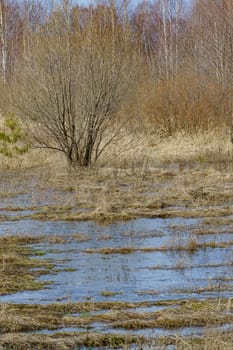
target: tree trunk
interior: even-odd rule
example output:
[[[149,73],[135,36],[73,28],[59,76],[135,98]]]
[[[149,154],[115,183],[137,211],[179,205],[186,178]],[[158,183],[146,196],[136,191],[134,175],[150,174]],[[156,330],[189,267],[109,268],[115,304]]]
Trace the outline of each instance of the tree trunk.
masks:
[[[6,44],[7,46],[6,39],[6,32],[5,13],[5,7],[4,0],[0,0],[0,38],[1,56],[1,72],[3,81],[6,82],[7,61],[7,49]]]

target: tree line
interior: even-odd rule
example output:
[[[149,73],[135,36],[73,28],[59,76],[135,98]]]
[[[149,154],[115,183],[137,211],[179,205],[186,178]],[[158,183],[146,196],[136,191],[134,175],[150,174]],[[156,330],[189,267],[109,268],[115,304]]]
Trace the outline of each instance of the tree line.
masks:
[[[95,163],[110,144],[128,130],[137,129],[141,132],[155,136],[166,137],[181,131],[192,133],[232,125],[233,59],[233,0],[193,0],[188,9],[184,0],[161,0],[143,1],[134,6],[130,5],[127,0],[118,1],[110,0],[84,6],[68,0],[54,1],[30,0],[0,0],[0,55],[1,91],[0,108],[3,114],[6,109],[15,114],[26,128],[34,145],[38,147],[52,149],[64,153],[70,165],[88,166]]]

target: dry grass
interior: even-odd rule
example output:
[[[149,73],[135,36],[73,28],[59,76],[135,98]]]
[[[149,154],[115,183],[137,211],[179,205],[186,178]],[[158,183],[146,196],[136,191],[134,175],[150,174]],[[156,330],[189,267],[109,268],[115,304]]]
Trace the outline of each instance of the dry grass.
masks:
[[[135,304],[117,302],[95,303],[72,303],[62,304],[58,303],[45,306],[39,305],[23,305],[5,304],[1,306],[0,315],[0,325],[1,329],[0,344],[6,349],[28,349],[32,346],[37,349],[75,349],[75,346],[94,346],[102,348],[105,345],[108,349],[119,348],[123,348],[124,344],[130,344],[135,343],[140,349],[140,344],[153,341],[157,344],[173,344],[177,346],[176,349],[181,349],[184,344],[190,344],[193,340],[194,349],[197,349],[197,344],[205,344],[211,339],[217,342],[210,330],[215,328],[218,335],[218,341],[226,340],[232,338],[232,332],[224,333],[217,330],[219,326],[227,324],[233,324],[233,315],[232,317],[233,305],[231,299],[223,299],[221,300],[210,300],[200,301],[194,300],[168,301],[153,303],[133,303]],[[99,333],[93,333],[88,330],[92,323],[100,322],[111,328],[123,328],[132,332],[138,329],[152,328],[177,329],[184,327],[198,326],[205,327],[206,331],[203,337],[197,338],[194,342],[193,338],[165,337],[157,337],[157,339],[147,339],[142,336],[117,334],[114,335],[110,332],[105,334]],[[154,305],[168,306],[156,312],[138,312],[134,310],[139,307],[151,306]],[[85,332],[75,332],[59,333],[59,328],[63,327],[84,327]],[[44,329],[58,330],[53,335],[39,334],[30,334],[29,331]],[[105,310],[105,312],[100,314],[91,314],[96,310]],[[71,315],[76,312],[81,312],[78,316]],[[204,345],[200,349],[204,349]]]
[[[232,158],[232,146],[229,135],[227,130],[221,129],[223,130],[214,130],[211,132],[205,132],[192,135],[181,133],[163,140],[157,147],[157,157],[159,160],[163,160],[163,162],[180,162],[180,171],[184,170],[191,163],[196,162],[207,165],[211,162],[216,163],[224,161],[230,161]]]
[[[66,166],[66,162],[65,157],[61,154],[57,152],[57,153],[52,152],[48,150],[34,149],[33,149],[23,155],[16,156],[13,158],[9,158],[5,157],[2,155],[0,155],[0,167],[3,169],[17,170],[20,169],[28,169],[38,167],[46,167],[51,166],[55,167],[59,162],[59,169],[61,166],[64,167]]]
[[[111,327],[131,328],[135,329],[142,328],[160,327],[165,328],[176,328],[188,326],[196,326],[219,325],[233,322],[232,308],[233,308],[232,300],[223,299],[219,301],[213,300],[198,301],[196,300],[188,300],[156,302],[127,303],[121,302],[84,302],[44,305],[28,305],[6,304],[2,305],[0,315],[0,321],[2,332],[6,332],[31,330],[47,328],[50,329],[57,329],[66,326],[73,326],[84,327],[96,322],[101,322],[111,324]],[[152,305],[163,306],[168,307],[154,312],[143,312],[131,311],[129,310]],[[97,310],[105,310],[100,314],[91,314]],[[73,317],[72,313],[79,313],[81,314]],[[141,320],[144,324],[139,324]],[[132,324],[136,325],[133,328]]]
[[[233,246],[233,241],[219,242],[212,241],[208,242],[199,242],[195,237],[191,237],[185,241],[181,239],[176,240],[172,240],[166,245],[158,247],[145,247],[141,248],[129,247],[116,247],[94,248],[85,249],[85,253],[90,254],[103,254],[107,255],[112,254],[131,254],[137,252],[143,252],[145,253],[150,252],[173,251],[186,251],[191,252],[195,251],[199,249],[214,248],[224,248]]]
[[[220,164],[232,161],[232,144],[230,140],[229,130],[227,128],[197,133],[192,135],[183,133],[182,132],[166,138],[161,138],[155,134],[141,134],[132,132],[132,134],[128,133],[117,142],[109,146],[98,165],[101,167],[114,169],[116,173],[123,169],[137,173],[143,176],[147,169],[153,167],[157,167],[163,164],[177,164],[177,170],[183,171],[194,163],[199,163],[203,165],[207,165],[212,162]],[[0,161],[1,167],[11,169],[51,166],[57,169],[65,169],[66,165],[65,158],[62,154],[46,150],[38,150],[34,149],[28,153],[15,159],[8,159],[1,156]],[[168,170],[167,177],[173,176]]]
[[[232,215],[233,209],[233,205],[221,206],[222,207],[217,206],[195,207],[187,207],[185,206],[179,209],[167,208],[160,210],[154,210],[149,208],[143,207],[143,199],[140,205],[142,207],[135,209],[127,208],[123,208],[125,204],[123,197],[122,199],[122,207],[119,207],[119,212],[114,212],[106,210],[88,210],[84,212],[76,211],[69,212],[66,207],[46,208],[39,208],[39,212],[25,215],[23,214],[12,216],[3,215],[2,220],[13,221],[24,219],[29,219],[47,221],[65,221],[69,222],[76,221],[95,221],[101,224],[107,224],[119,221],[129,221],[138,218],[174,218],[178,217],[183,218],[208,218],[226,216]],[[25,208],[21,209],[25,211]],[[130,204],[128,204],[129,208]]]
[[[173,177],[167,177],[167,171],[157,168],[148,170],[144,179],[134,173],[125,174],[124,170],[115,176],[113,170],[99,169],[95,172],[90,172],[83,175],[60,175],[53,178],[49,185],[55,191],[62,190],[66,194],[72,184],[73,190],[70,194],[70,201],[74,204],[70,205],[64,201],[63,205],[41,207],[39,212],[31,215],[32,218],[42,220],[64,220],[68,221],[85,220],[94,220],[100,222],[109,222],[121,220],[128,220],[140,217],[199,217],[214,218],[222,216],[230,216],[233,211],[232,203],[233,193],[233,178],[231,169],[226,167],[225,172],[216,169],[211,164],[206,170],[204,166],[197,165],[192,171],[188,168],[181,173],[177,171],[174,164],[173,169],[168,172],[173,173]]]
[[[93,347],[106,348],[112,349],[119,348],[123,348],[130,344],[135,343],[139,344],[145,342],[144,337],[140,336],[120,335],[110,334],[88,333],[83,333],[76,332],[74,333],[59,333],[53,336],[47,335],[35,335],[22,333],[12,334],[5,334],[0,337],[0,344],[4,349],[27,350],[37,349],[38,350],[65,350],[74,349],[80,346],[85,347],[89,349]]]
[[[106,290],[105,290],[101,292],[100,295],[105,297],[109,297],[107,298],[112,297],[113,297],[117,295],[121,294],[121,292],[117,292]]]
[[[39,275],[51,273],[52,267],[53,267],[51,263],[45,260],[40,260],[31,258],[31,255],[41,255],[42,252],[28,247],[27,244],[36,243],[40,242],[42,239],[41,237],[19,236],[0,236],[0,243],[1,248],[0,253],[0,294],[5,294],[12,293],[24,290],[36,290],[44,287],[44,283],[36,280]],[[31,270],[36,267],[35,271]]]
[[[91,240],[91,238],[84,234],[79,233],[75,233],[73,234],[72,235],[72,239],[78,242],[85,242]]]
[[[107,248],[103,248],[95,249],[96,248],[91,249],[87,249],[86,248],[85,253],[91,254],[95,253],[102,254],[107,254],[105,255],[112,254],[130,254],[135,252],[139,250],[138,249],[131,247],[121,247],[117,248],[105,247]]]
[[[214,218],[222,216],[230,216],[233,211],[232,200],[233,196],[232,153],[232,146],[225,133],[218,132],[206,135],[202,134],[193,136],[177,135],[171,138],[160,140],[154,136],[149,136],[142,138],[135,150],[129,148],[125,152],[118,155],[118,147],[126,147],[127,140],[122,140],[120,145],[113,144],[104,157],[105,163],[99,163],[95,169],[75,169],[71,171],[66,170],[63,158],[59,163],[57,154],[53,157],[52,153],[47,152],[43,155],[45,163],[38,161],[38,165],[51,165],[44,168],[31,169],[23,170],[9,170],[7,175],[0,174],[4,185],[1,194],[3,198],[12,198],[16,193],[20,193],[21,188],[9,188],[9,176],[12,183],[18,183],[18,176],[25,185],[31,177],[36,177],[40,184],[37,190],[51,190],[51,203],[45,206],[38,207],[36,198],[27,209],[39,211],[26,216],[40,220],[64,220],[68,221],[85,220],[93,220],[104,223],[121,220],[129,220],[139,217],[199,217]],[[5,205],[6,210],[18,212],[23,209],[19,206],[14,207]],[[23,218],[19,214],[18,219]]]
[[[231,229],[233,222],[233,217],[227,217],[225,218],[207,218],[203,220],[203,224],[208,225],[213,225],[218,227],[219,229],[219,226],[224,226],[225,228],[225,230],[232,230],[232,227]],[[231,227],[228,227],[229,226]]]
[[[228,332],[228,331],[213,330],[207,328],[203,336],[204,337],[197,337],[199,338],[192,337],[188,338],[185,339],[178,336],[177,335],[176,344],[176,350],[230,350],[232,349],[233,337],[232,331]]]

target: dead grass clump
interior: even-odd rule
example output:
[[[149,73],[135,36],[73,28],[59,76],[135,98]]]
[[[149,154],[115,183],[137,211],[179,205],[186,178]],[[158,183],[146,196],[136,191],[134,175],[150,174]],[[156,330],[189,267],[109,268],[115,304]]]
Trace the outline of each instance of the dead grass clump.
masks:
[[[87,221],[92,220],[102,224],[106,224],[116,222],[120,220],[123,221],[127,221],[142,217],[145,218],[172,218],[176,217],[191,218],[216,217],[217,216],[221,217],[231,215],[233,210],[232,205],[219,207],[215,206],[201,207],[192,205],[188,207],[183,206],[179,208],[168,207],[161,209],[156,209],[148,208],[144,205],[140,204],[135,208],[133,203],[127,204],[127,208],[123,209],[122,207],[119,212],[113,212],[106,210],[105,212],[97,210],[78,211],[76,212],[66,211],[66,208],[41,210],[36,213],[17,217],[7,218],[10,220],[21,220],[22,218],[27,219],[39,220],[48,221],[46,220],[55,221]],[[123,208],[125,204],[122,203]]]
[[[16,349],[27,349],[26,345],[30,347],[33,341],[37,349],[50,349],[50,345],[60,349],[60,343],[67,347],[67,349],[72,349],[76,346],[91,346],[99,347],[106,346],[110,349],[134,342],[142,341],[142,337],[127,335],[126,336],[98,333],[91,333],[87,330],[97,322],[103,324],[103,327],[122,328],[130,331],[149,328],[180,329],[191,326],[195,327],[199,326],[208,328],[213,327],[217,329],[219,326],[233,324],[233,315],[232,317],[233,306],[231,298],[221,300],[190,300],[151,302],[134,303],[134,304],[119,302],[107,302],[69,303],[63,304],[59,303],[48,305],[33,305],[3,304],[0,313],[0,326],[2,333],[0,336],[0,345],[4,346],[8,349],[12,345]],[[139,307],[153,306],[151,305],[165,306],[167,307],[153,312],[139,312],[135,311]],[[86,332],[78,333],[59,333],[59,329],[65,327],[74,327],[83,328]],[[28,331],[39,330],[46,329],[55,330],[54,335],[38,334],[29,334]],[[109,310],[109,312],[91,313],[96,310]],[[170,343],[171,339],[166,339],[166,344]],[[58,341],[58,343],[51,341],[51,339]],[[131,308],[135,309],[132,311],[128,310]],[[24,340],[24,348],[22,346]],[[22,331],[27,332],[23,334]]]
[[[186,243],[184,248],[189,251],[193,251],[197,250],[200,245],[198,242],[198,240],[194,237],[190,237]]]
[[[122,220],[126,221],[131,220],[137,217],[134,213],[126,212],[116,212],[96,210],[81,212],[72,213],[66,212],[66,208],[60,209],[62,210],[41,211],[35,214],[25,216],[25,218],[31,218],[35,220],[43,220],[66,221],[84,221],[93,220],[100,223],[111,223],[115,221]]]
[[[102,295],[100,296],[109,297],[113,297],[117,295],[121,294],[121,292],[117,292],[106,290],[102,291],[100,294]]]
[[[214,226],[216,227],[205,227],[203,224],[201,227],[190,229],[190,233],[191,232],[195,235],[209,235],[214,234],[212,235],[219,234],[224,234],[228,232],[232,232],[233,230],[233,225],[230,225],[226,227]]]
[[[123,328],[129,330],[135,330],[149,328],[155,328],[157,325],[157,321],[153,320],[144,320],[140,318],[139,319],[135,318],[133,319],[131,319],[121,320],[111,324],[111,327],[114,328]]]
[[[0,236],[0,243],[1,247],[0,256],[0,294],[6,294],[26,290],[35,290],[44,287],[45,283],[36,280],[37,276],[46,272],[50,274],[52,266],[51,263],[45,260],[33,259],[30,255],[41,255],[42,253],[25,245],[39,242],[43,239],[41,237],[19,236]],[[41,268],[41,270],[33,271],[32,268]]]
[[[109,247],[108,248],[92,249],[86,249],[85,252],[89,254],[95,253],[104,254],[129,254],[133,253],[138,250],[137,249],[132,247],[113,248]]]
[[[31,314],[41,312],[45,314],[50,313],[67,314],[71,313],[88,312],[103,310],[119,310],[153,306],[156,305],[167,305],[165,306],[173,305],[174,301],[168,301],[158,301],[150,302],[148,301],[132,303],[129,302],[115,301],[91,302],[93,301],[86,302],[64,303],[56,303],[47,305],[13,304],[5,304],[5,309],[8,313],[12,313],[16,314],[22,312]],[[176,304],[178,305],[184,301],[177,301]]]
[[[177,336],[176,341],[176,350],[185,350],[189,349],[196,350],[232,350],[233,338],[233,331],[231,330],[227,331],[223,331],[216,329],[212,329],[206,328],[205,332],[204,332],[203,336],[199,337],[188,337],[184,338],[180,337]]]
[[[141,290],[137,292],[137,294],[142,295],[159,295],[160,293],[159,291],[155,290]]]
[[[196,237],[191,236],[187,238],[185,236],[184,238],[182,237],[176,236],[178,237],[175,237],[168,242],[169,243],[162,248],[165,250],[172,250],[181,251],[183,250],[193,252],[200,248],[201,248],[202,244],[200,244],[196,238]]]
[[[72,234],[72,239],[73,239],[78,242],[85,242],[90,240],[92,239],[88,236],[84,234],[77,233],[73,233],[75,234]]]
[[[211,242],[207,242],[200,245],[201,247],[206,248],[225,248],[233,246],[233,241],[229,241],[221,242],[209,241]]]
[[[98,240],[108,240],[112,239],[112,236],[107,234],[102,234],[98,236],[97,239]]]
[[[150,313],[132,313],[130,314],[124,313],[125,316],[119,315],[120,319],[115,321],[111,326],[118,328],[134,329],[149,328],[165,328],[167,329],[180,328],[192,326],[197,327],[197,326],[206,327],[213,326],[215,327],[230,323],[233,324],[233,315],[228,310],[232,310],[233,304],[226,300],[223,300],[222,303],[210,300],[203,301],[187,300],[186,302],[180,305],[176,305],[176,307],[169,307],[162,310]]]
[[[171,240],[168,244],[168,245],[161,247],[161,250],[175,250],[180,251],[184,250],[188,251],[193,252],[199,249],[216,248],[225,248],[233,246],[233,241],[225,241],[221,242],[211,241],[203,242],[199,242],[197,238],[192,236],[187,239],[183,239],[180,237]],[[152,250],[154,249],[152,248],[147,248]]]
[[[33,349],[42,350],[46,349],[49,350],[69,350],[73,349],[78,346],[90,348],[95,347],[103,348],[106,347],[110,349],[123,348],[128,345],[134,343],[141,344],[145,342],[145,338],[141,336],[125,335],[108,334],[92,333],[89,332],[85,333],[74,332],[72,333],[58,333],[54,335],[38,334],[28,334],[24,333],[12,334],[13,333],[5,334],[0,336],[0,345],[4,348],[8,349],[23,350],[29,350]]]
[[[65,236],[49,236],[51,237],[47,237],[47,239],[48,243],[53,244],[64,244],[70,241],[70,238]]]
[[[119,169],[114,167],[104,168],[98,167],[90,171],[78,170],[76,172],[56,173],[56,169],[47,173],[42,169],[36,174],[31,170],[24,176],[21,171],[17,172],[9,171],[8,176],[12,178],[13,183],[11,191],[17,193],[18,179],[25,176],[22,188],[28,186],[39,195],[41,190],[49,189],[54,199],[51,204],[45,206],[37,205],[32,201],[26,209],[20,206],[13,208],[10,204],[8,212],[15,211],[16,215],[18,209],[34,210],[31,213],[9,216],[8,220],[19,220],[24,217],[39,220],[52,220],[77,221],[94,220],[103,224],[121,220],[129,220],[140,217],[151,218],[170,218],[175,217],[204,218],[215,218],[231,216],[233,211],[232,205],[233,191],[233,181],[232,170],[229,164],[222,165],[221,169],[214,163],[203,164],[199,162],[192,163],[186,159],[184,168],[178,159],[171,164],[157,163],[153,161],[153,165],[147,167],[142,176],[140,172],[130,168]],[[37,182],[40,184],[35,190],[30,182],[33,176],[37,176]],[[4,175],[4,184],[8,182],[5,174]],[[69,189],[71,185],[73,189],[71,193]]]
[[[233,217],[231,216],[227,217],[220,217],[216,218],[212,217],[213,218],[207,218],[203,219],[203,224],[205,225],[209,225],[213,226],[211,229],[214,229],[214,226],[226,226],[231,225],[233,224]],[[227,226],[225,230],[227,230],[229,229]]]
[[[129,247],[120,247],[92,248],[86,249],[84,253],[91,254],[131,254],[137,252],[141,252],[145,253],[149,252],[172,251],[183,251],[194,252],[199,249],[214,248],[224,248],[233,246],[233,241],[219,242],[212,241],[206,242],[200,242],[194,237],[190,237],[189,239],[183,240],[181,238],[172,240],[166,245],[155,247],[145,247],[141,248]]]

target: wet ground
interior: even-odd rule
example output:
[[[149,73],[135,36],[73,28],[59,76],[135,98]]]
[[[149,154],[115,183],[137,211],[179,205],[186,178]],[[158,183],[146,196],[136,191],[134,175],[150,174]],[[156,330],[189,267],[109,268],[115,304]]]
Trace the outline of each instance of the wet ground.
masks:
[[[31,217],[43,207],[53,205],[56,197],[56,204],[67,203],[75,208],[75,197],[66,191],[48,189],[36,178],[32,181],[30,177],[7,182],[7,177],[2,176],[4,186],[1,190],[2,196],[0,214],[0,235],[21,235],[43,236],[43,240],[30,246],[41,253],[35,259],[49,259],[56,269],[56,274],[41,275],[38,280],[47,282],[42,290],[24,291],[0,296],[0,303],[40,304],[47,305],[52,303],[79,302],[126,302],[130,303],[147,302],[147,306],[141,306],[131,309],[137,314],[158,312],[164,309],[165,305],[156,305],[156,303],[171,300],[176,308],[176,300],[205,300],[211,298],[217,300],[233,298],[233,241],[232,228],[233,216],[218,217],[219,223],[214,225],[206,217],[188,218],[179,217],[169,218],[139,218],[125,222],[120,221],[103,226],[93,221],[36,220]],[[169,328],[159,327],[150,328],[147,324],[145,328],[141,327],[130,330],[130,334],[141,335],[148,337],[169,336],[178,334],[184,336],[190,335],[197,336],[203,333],[204,329],[201,325]],[[98,320],[87,325],[89,330],[100,333],[129,333],[127,327],[114,327]],[[58,327],[59,332],[78,332],[88,331],[83,327]],[[104,309],[99,311],[88,312],[86,317],[112,312]],[[58,331],[45,328],[35,332],[39,334],[53,334]],[[221,325],[224,329],[232,329],[232,322]],[[85,317],[85,313],[71,313],[72,317]]]

